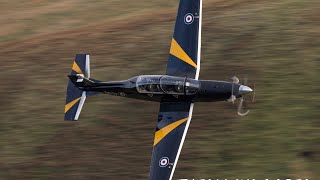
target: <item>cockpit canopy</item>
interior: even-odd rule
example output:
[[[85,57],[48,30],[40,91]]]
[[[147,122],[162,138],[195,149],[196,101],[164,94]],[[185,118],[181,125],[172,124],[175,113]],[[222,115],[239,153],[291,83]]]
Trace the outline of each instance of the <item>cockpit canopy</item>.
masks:
[[[196,80],[188,78],[180,77],[156,75],[144,75],[138,77],[136,83],[136,87],[138,92],[140,93],[161,94],[184,95],[192,95],[196,93],[199,87],[199,82]]]
[[[161,88],[160,87],[160,78],[163,76],[155,75],[145,75],[143,76],[138,76],[137,80],[136,81],[136,87],[138,92],[141,93],[148,93],[153,92],[155,94],[163,94],[163,92]]]

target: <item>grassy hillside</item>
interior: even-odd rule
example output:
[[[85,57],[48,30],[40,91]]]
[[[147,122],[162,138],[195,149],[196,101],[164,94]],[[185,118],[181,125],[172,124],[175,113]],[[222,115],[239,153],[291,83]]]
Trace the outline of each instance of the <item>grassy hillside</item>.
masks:
[[[63,122],[63,112],[67,79],[75,53],[91,53],[92,76],[97,79],[106,80],[119,80],[142,74],[163,74],[165,70],[178,2],[169,0],[156,2],[143,0],[133,1],[122,0],[101,2],[75,1],[71,0],[50,2],[45,0],[23,1],[19,3],[4,3],[0,9],[7,16],[0,16],[0,47],[1,58],[0,75],[0,97],[2,104],[0,108],[0,179],[129,179],[147,179],[155,125],[159,104],[109,96],[100,96],[88,98],[78,123]],[[320,177],[320,156],[319,87],[320,19],[320,1],[283,0],[273,1],[231,0],[204,0],[203,43],[200,78],[227,80],[236,75],[240,78],[248,76],[251,84],[255,82],[257,98],[256,103],[250,105],[252,113],[245,117],[237,117],[236,106],[225,102],[217,103],[199,103],[195,105],[193,118],[175,174],[175,178],[254,178],[258,180],[265,178],[303,178],[316,179]]]

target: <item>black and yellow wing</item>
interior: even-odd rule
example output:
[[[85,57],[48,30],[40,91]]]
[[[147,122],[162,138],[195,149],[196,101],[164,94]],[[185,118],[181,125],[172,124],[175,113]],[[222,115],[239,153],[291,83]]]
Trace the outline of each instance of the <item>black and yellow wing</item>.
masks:
[[[150,180],[171,180],[173,176],[178,160],[188,129],[191,120],[193,108],[193,103],[187,102],[162,102],[160,105],[160,111],[158,115],[157,125],[154,140],[152,156],[150,170]]]
[[[194,103],[190,102],[161,102],[156,131],[155,133],[150,172],[150,180],[171,180],[173,176],[178,160],[187,132],[191,120]],[[180,0],[179,8],[176,21],[175,29],[171,44],[166,74],[172,76],[188,77],[195,79],[199,79],[200,65],[201,43],[201,32],[202,10],[202,0]]]
[[[201,32],[202,10],[202,0],[180,0],[179,8],[176,21],[174,33],[172,40],[170,49],[170,53],[168,61],[166,74],[172,76],[189,77],[194,79],[198,79],[200,70],[201,39]]]

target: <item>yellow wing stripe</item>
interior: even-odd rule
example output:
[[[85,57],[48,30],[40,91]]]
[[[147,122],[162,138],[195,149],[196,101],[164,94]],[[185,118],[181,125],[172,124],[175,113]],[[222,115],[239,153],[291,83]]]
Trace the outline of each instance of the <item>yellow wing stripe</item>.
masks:
[[[78,98],[71,102],[65,105],[65,113],[69,111],[81,98],[82,97]]]
[[[197,68],[197,66],[194,62],[189,56],[182,48],[174,38],[172,38],[171,46],[170,50],[170,54],[171,54],[176,57],[189,64],[196,68]]]
[[[167,135],[173,130],[183,123],[189,119],[187,118],[183,118],[185,119],[182,119],[170,124],[163,128],[159,130],[155,133],[154,143],[153,147],[154,146],[158,143]]]
[[[84,74],[76,62],[74,61],[72,69],[73,70],[79,74]]]

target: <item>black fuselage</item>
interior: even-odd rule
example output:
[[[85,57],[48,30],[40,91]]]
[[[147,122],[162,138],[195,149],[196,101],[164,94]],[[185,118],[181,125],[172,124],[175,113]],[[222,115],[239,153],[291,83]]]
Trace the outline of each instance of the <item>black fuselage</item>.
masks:
[[[233,95],[236,97],[240,97],[239,90],[240,85],[229,82],[224,81],[208,80],[196,80],[188,78],[183,77],[163,76],[137,76],[139,77],[134,77],[128,80],[122,81],[102,82],[91,79],[90,80],[89,84],[85,81],[81,83],[76,83],[74,78],[73,81],[79,88],[88,92],[97,93],[102,93],[130,98],[152,101],[162,102],[165,101],[178,101],[201,102],[226,101]]]

